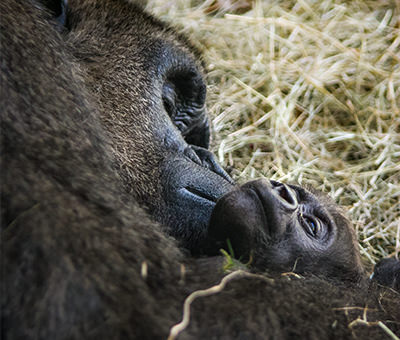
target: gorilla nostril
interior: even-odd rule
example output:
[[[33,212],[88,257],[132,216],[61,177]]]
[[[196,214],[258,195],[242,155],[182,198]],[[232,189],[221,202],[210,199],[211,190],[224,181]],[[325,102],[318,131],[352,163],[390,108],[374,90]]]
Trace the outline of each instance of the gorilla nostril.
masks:
[[[277,192],[279,193],[280,197],[287,201],[288,203],[293,204],[294,204],[294,200],[293,199],[288,191],[285,186],[279,186],[281,187],[277,187]]]
[[[296,195],[291,188],[286,185],[285,184],[274,181],[269,181],[271,182],[273,191],[275,192],[280,200],[284,205],[286,207],[293,210],[297,208],[298,204]]]
[[[273,188],[278,187],[276,186],[281,186],[282,184],[282,183],[272,180],[270,180],[270,182]]]

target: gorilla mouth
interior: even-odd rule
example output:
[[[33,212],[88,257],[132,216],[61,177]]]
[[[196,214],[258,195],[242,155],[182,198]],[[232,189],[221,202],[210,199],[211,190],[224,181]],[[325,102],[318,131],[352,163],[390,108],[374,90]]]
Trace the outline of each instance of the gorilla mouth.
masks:
[[[215,204],[218,198],[211,195],[203,191],[201,191],[193,187],[187,186],[189,187],[184,187],[183,190],[187,192],[189,195],[193,195],[201,198],[211,202]]]

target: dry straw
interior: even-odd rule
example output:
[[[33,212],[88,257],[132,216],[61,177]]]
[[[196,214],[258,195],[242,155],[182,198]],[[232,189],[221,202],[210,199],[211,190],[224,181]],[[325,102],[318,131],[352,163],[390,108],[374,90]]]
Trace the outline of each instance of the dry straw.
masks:
[[[150,11],[179,27],[203,50],[208,72],[208,106],[213,122],[214,136],[213,147],[221,162],[232,169],[232,174],[239,182],[262,176],[277,180],[310,184],[328,193],[340,204],[346,207],[359,235],[360,249],[367,263],[373,264],[383,256],[397,256],[400,251],[400,2],[393,0],[313,1],[309,0],[293,1],[247,1],[251,8],[242,15],[228,9],[206,14],[214,1],[178,1],[150,0],[148,6]],[[219,0],[219,4],[235,3]]]

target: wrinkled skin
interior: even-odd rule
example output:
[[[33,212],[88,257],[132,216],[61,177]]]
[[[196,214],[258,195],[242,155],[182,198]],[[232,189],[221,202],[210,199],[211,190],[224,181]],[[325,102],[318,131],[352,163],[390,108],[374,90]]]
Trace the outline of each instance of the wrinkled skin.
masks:
[[[193,250],[206,235],[209,216],[215,206],[214,214],[226,214],[213,201],[235,192],[230,180],[205,148],[208,144],[208,125],[202,103],[201,66],[188,41],[126,1],[69,1],[67,11],[56,4],[48,14],[38,1],[2,0],[0,4],[1,156],[1,339],[96,339],[166,339],[171,327],[181,319],[184,299],[194,290],[208,288],[222,280],[224,260],[221,256],[196,259],[185,253],[165,231],[179,239],[180,244]],[[192,306],[190,324],[178,339],[327,339],[382,338],[388,334],[376,322],[383,320],[393,332],[399,333],[399,295],[391,289],[382,288],[366,280],[351,283],[333,282],[331,277],[292,277],[270,272],[259,276],[240,277],[228,283],[222,293],[196,300]],[[165,69],[193,70],[183,88],[177,85],[181,80],[169,80]],[[244,224],[241,234],[262,234],[264,226]],[[251,200],[247,207],[257,223],[261,209],[253,210]],[[250,238],[244,249],[263,249]],[[348,325],[365,316],[371,324]],[[187,101],[177,98],[176,92],[188,97]],[[166,103],[175,97],[176,104]]]

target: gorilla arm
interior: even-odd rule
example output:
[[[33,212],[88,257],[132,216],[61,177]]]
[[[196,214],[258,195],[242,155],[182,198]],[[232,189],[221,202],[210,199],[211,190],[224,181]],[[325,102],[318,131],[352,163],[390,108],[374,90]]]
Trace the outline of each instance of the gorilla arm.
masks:
[[[167,333],[166,315],[177,315],[179,299],[168,301],[161,297],[167,295],[165,282],[177,282],[180,278],[181,255],[174,244],[160,233],[159,228],[121,189],[118,176],[111,170],[113,157],[100,124],[86,98],[85,89],[79,78],[79,69],[72,63],[63,43],[42,12],[23,3],[3,0],[0,5],[2,46],[1,57],[1,142],[2,276],[2,334],[7,339],[83,339],[114,339],[132,333],[139,339],[153,338]],[[35,32],[35,41],[26,40],[26,30]],[[147,278],[141,277],[141,268],[144,262],[148,268]]]

